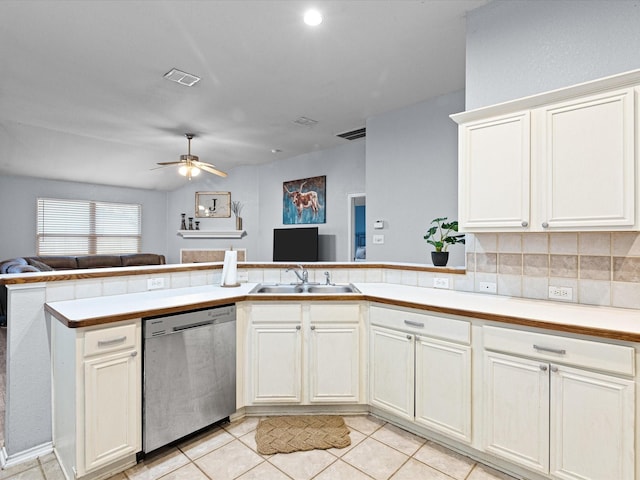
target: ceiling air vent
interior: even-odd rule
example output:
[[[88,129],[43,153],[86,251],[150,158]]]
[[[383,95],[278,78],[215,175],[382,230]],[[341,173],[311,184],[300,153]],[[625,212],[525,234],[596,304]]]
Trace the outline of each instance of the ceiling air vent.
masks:
[[[201,78],[197,76],[181,71],[174,68],[168,72],[164,76],[164,78],[182,85],[190,87],[197,83]]]
[[[300,126],[311,127],[315,126],[318,122],[317,120],[312,119],[302,116],[292,121],[295,125],[296,124]]]
[[[366,135],[366,127],[365,127],[351,131],[338,134],[336,135],[347,140],[354,140],[365,137]]]

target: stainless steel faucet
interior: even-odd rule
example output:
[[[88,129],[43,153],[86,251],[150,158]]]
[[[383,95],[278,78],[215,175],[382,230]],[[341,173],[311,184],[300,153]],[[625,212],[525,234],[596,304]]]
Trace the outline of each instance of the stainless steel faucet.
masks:
[[[330,271],[326,271],[325,270],[324,275],[326,279],[326,285],[331,285]]]
[[[302,284],[307,284],[308,282],[308,270],[301,265],[297,265],[298,269],[292,268],[288,268],[287,267],[286,272],[293,271]]]

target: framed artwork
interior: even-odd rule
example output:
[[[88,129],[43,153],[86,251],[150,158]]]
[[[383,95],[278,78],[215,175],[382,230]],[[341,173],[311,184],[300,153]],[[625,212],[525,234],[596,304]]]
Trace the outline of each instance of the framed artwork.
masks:
[[[195,216],[199,218],[229,218],[231,215],[231,196],[230,192],[195,192]]]
[[[325,201],[326,193],[326,175],[308,178],[283,182],[283,224],[313,224],[326,223]]]

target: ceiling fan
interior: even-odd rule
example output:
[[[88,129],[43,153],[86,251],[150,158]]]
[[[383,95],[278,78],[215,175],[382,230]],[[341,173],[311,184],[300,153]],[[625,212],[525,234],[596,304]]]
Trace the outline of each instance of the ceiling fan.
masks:
[[[199,175],[201,170],[223,177],[227,177],[226,173],[220,170],[216,169],[214,165],[199,161],[199,157],[191,154],[191,141],[196,135],[191,133],[186,133],[185,136],[188,140],[188,153],[185,155],[180,155],[180,160],[172,162],[158,162],[157,164],[161,166],[180,165],[178,172],[182,175],[187,177],[190,181],[195,176]]]

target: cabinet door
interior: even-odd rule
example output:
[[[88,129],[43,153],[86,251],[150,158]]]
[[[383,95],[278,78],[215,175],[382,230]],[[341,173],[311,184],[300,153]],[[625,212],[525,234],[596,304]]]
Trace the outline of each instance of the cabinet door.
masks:
[[[133,454],[141,449],[141,397],[140,393],[141,377],[141,367],[138,352],[129,350],[113,355],[95,357],[84,361],[85,406],[84,417],[84,469],[79,461],[78,470],[79,476],[117,460],[128,454]]]
[[[301,353],[302,338],[300,325],[288,323],[280,325],[259,324],[251,326],[250,334],[251,338],[252,380],[252,403],[297,403],[301,401],[301,366],[302,362]]]
[[[537,182],[540,218],[535,219],[535,229],[574,228],[633,227],[635,222],[635,208],[634,97],[633,89],[627,89],[536,110],[536,135],[540,144],[534,145],[539,169]]]
[[[635,399],[633,382],[606,375],[598,374],[562,366],[551,366],[551,474],[557,478],[571,480],[610,480],[630,480],[634,478],[634,409]]]
[[[522,112],[512,115],[461,125],[459,131],[459,223],[461,231],[524,231],[528,225],[530,208],[530,116],[528,112]]]
[[[424,337],[416,338],[415,407],[416,422],[465,442],[471,442],[471,347],[437,341]]]
[[[410,420],[414,420],[414,341],[412,335],[375,326],[371,326],[370,359],[370,397],[372,405],[385,409],[399,416]]]
[[[312,324],[310,328],[310,350],[309,354],[310,380],[310,402],[335,402],[346,403],[359,401],[359,327],[357,323],[344,325]]]
[[[537,361],[489,352],[484,353],[484,400],[485,404],[484,433],[484,446],[487,451],[538,472],[547,473],[549,464],[549,383],[548,364]]]

